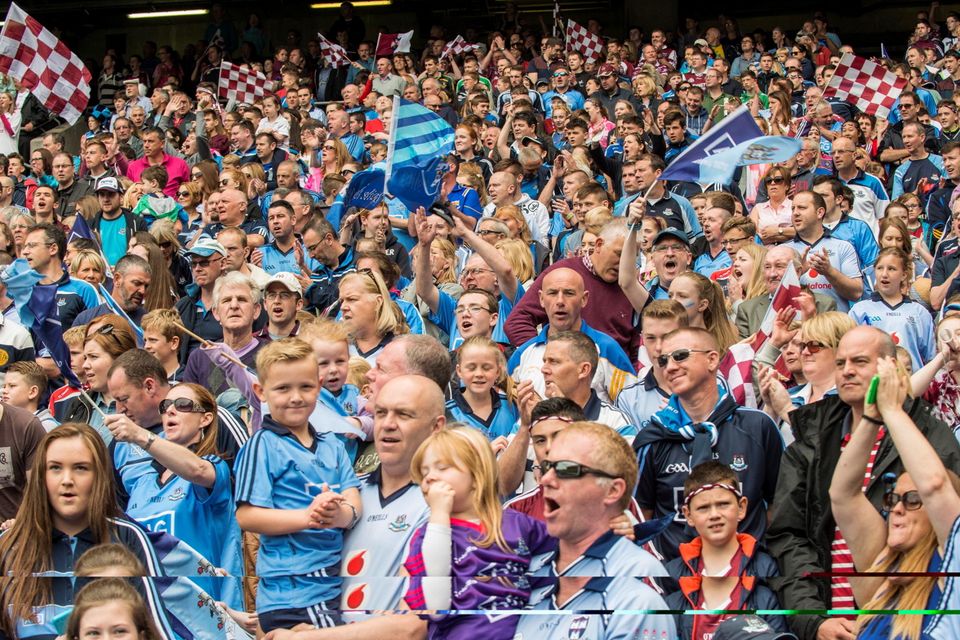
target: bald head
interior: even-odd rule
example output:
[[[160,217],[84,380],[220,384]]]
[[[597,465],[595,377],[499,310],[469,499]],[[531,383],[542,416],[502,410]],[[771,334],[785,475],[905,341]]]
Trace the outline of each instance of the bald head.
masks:
[[[583,307],[587,305],[588,296],[583,279],[577,271],[567,268],[558,268],[549,272],[544,276],[539,297],[541,305],[547,315],[549,328],[548,336],[567,331],[579,330],[581,326],[581,314]]]
[[[868,326],[858,326],[845,333],[841,339],[835,354],[836,365],[835,380],[838,394],[843,402],[854,408],[861,408],[871,380],[877,372],[877,363],[880,357],[895,357],[895,345],[889,335],[876,327]]]
[[[445,400],[440,387],[430,379],[419,375],[399,375],[386,382],[378,392],[374,418],[374,438],[376,451],[380,459],[382,472],[392,479],[402,481],[409,478],[410,462],[419,446],[432,434],[445,426]]]

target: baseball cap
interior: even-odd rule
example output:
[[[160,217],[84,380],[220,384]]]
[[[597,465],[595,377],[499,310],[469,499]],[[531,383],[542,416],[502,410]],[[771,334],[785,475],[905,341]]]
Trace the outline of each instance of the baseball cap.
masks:
[[[94,191],[96,192],[105,191],[116,193],[122,193],[124,192],[117,178],[110,176],[106,176],[99,179],[96,183]]]
[[[218,252],[221,256],[226,256],[227,252],[221,243],[211,238],[203,237],[197,241],[193,247],[187,251],[187,255],[194,255],[202,257],[208,257]]]
[[[690,242],[685,232],[674,227],[668,227],[659,232],[656,236],[653,243],[655,245],[666,239],[671,238],[679,240],[689,246]]]
[[[527,146],[533,144],[540,146],[542,148],[546,149],[546,144],[540,139],[536,137],[528,136],[523,136],[520,141],[520,146]]]
[[[139,78],[135,77],[130,77],[123,80],[124,85],[125,84],[139,84],[140,82]]]
[[[713,640],[798,640],[794,634],[786,632],[777,632],[763,619],[754,615],[738,615],[724,621],[717,627],[713,636]]]
[[[295,293],[301,297],[303,296],[303,291],[302,286],[293,273],[287,272],[278,272],[269,279],[263,288],[265,292],[269,288],[271,284],[278,283],[285,287],[288,291]]]
[[[607,63],[603,63],[605,64],[600,65],[597,73],[598,77],[613,76],[616,72],[612,64]]]
[[[698,47],[707,46],[708,44],[706,40],[701,38],[700,39],[696,39],[693,44]]]

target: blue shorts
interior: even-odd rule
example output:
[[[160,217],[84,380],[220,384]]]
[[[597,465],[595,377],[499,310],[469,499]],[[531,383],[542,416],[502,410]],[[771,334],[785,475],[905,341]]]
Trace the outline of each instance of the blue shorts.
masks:
[[[323,602],[304,608],[280,609],[259,613],[258,618],[260,626],[265,633],[278,629],[290,629],[304,622],[318,628],[330,628],[344,624],[339,609],[339,601],[332,600]]]

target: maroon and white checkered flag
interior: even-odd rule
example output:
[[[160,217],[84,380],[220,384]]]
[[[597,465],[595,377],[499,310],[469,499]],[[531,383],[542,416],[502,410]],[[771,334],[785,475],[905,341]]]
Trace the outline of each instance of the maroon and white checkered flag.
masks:
[[[264,75],[258,71],[222,60],[220,71],[218,90],[219,97],[228,100],[233,100],[237,103],[250,104],[254,103],[256,99],[265,96],[268,81]]]
[[[588,31],[586,28],[572,20],[568,20],[566,30],[566,47],[567,51],[576,51],[582,54],[586,60],[598,60],[601,56],[601,52],[604,46],[604,42],[602,38]]]
[[[79,57],[67,48],[65,44],[16,5],[11,3],[0,37],[0,71],[19,81],[36,96],[45,107],[72,124],[77,121],[88,104],[91,90],[92,76]]]
[[[854,105],[862,111],[880,118],[886,118],[901,93],[907,86],[907,80],[900,78],[880,65],[864,58],[847,53],[842,56],[831,79],[823,93],[823,97],[837,97]]]
[[[458,56],[476,49],[477,45],[467,43],[462,36],[457,35],[454,40],[447,43],[440,57],[441,60],[449,55]]]
[[[330,41],[321,34],[317,33],[321,56],[331,66],[335,68],[345,66],[349,66],[351,63],[346,51],[340,45]]]

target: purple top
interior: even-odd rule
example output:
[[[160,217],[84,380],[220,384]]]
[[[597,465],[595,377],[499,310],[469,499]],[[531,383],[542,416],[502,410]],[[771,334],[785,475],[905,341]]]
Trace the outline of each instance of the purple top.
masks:
[[[451,608],[458,611],[499,610],[517,610],[527,607],[530,591],[528,576],[532,558],[555,551],[556,541],[548,535],[544,524],[514,510],[504,510],[502,528],[503,537],[512,551],[507,552],[495,543],[486,548],[478,547],[475,541],[483,537],[484,532],[482,526],[466,521],[451,518],[453,552],[451,571],[453,580]],[[429,617],[428,638],[446,639],[511,638],[519,620],[519,615],[474,615],[456,614]],[[412,610],[426,609],[421,583],[426,571],[421,553],[426,528],[425,524],[414,533],[404,567],[411,576],[405,601]]]

